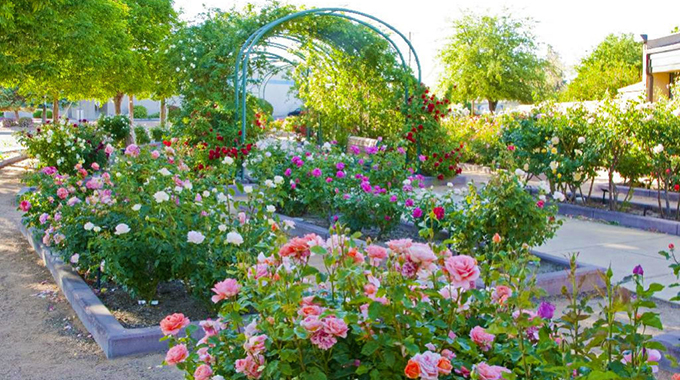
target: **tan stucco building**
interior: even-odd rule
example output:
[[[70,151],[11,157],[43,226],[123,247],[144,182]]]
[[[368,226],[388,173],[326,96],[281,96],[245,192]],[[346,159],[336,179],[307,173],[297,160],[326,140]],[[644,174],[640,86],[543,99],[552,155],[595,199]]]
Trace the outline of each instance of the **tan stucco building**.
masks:
[[[680,78],[680,33],[676,33],[668,36],[654,39],[647,39],[646,35],[643,35],[643,61],[642,84],[648,101],[656,101],[661,96],[670,97],[671,95],[669,84],[673,83]]]

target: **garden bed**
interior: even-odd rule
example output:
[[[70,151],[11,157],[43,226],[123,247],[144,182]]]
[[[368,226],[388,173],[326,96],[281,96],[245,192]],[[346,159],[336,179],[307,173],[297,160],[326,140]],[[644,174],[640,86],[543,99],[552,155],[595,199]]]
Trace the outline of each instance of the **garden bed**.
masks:
[[[581,216],[591,219],[604,221],[626,227],[634,228],[680,236],[680,222],[650,217],[635,215],[626,212],[612,211],[604,209],[564,203],[559,203],[559,214],[570,216]]]

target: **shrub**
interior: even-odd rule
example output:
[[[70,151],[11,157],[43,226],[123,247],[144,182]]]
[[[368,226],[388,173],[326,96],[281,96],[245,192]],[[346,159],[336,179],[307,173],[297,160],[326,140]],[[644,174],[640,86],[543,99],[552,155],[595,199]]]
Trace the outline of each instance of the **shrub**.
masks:
[[[148,117],[150,119],[156,119],[160,118],[160,114],[159,112],[155,112],[157,113],[149,114]]]
[[[14,119],[10,119],[4,118],[6,119],[2,119],[2,127],[6,128],[10,128],[15,126],[16,125],[16,121]]]
[[[137,105],[133,107],[133,109],[134,117],[140,119],[147,119],[148,117],[148,113],[147,108],[141,105]]]
[[[113,151],[113,147],[106,144],[110,141],[110,136],[94,125],[86,122],[78,124],[74,124],[64,121],[55,124],[51,123],[44,124],[37,128],[35,134],[28,132],[22,132],[18,134],[18,138],[22,145],[26,146],[27,155],[38,160],[40,167],[53,167],[63,174],[73,174],[81,171],[83,167],[88,168],[95,163],[101,167],[107,165],[108,157]]]
[[[33,118],[42,118],[43,109],[38,109],[33,112]],[[52,112],[51,110],[47,110],[46,115],[46,119],[50,119],[54,116],[52,116]]]
[[[168,106],[168,111],[167,115],[169,119],[174,120],[175,120],[180,117],[180,116],[182,112],[180,107],[176,106]]]
[[[149,135],[147,131],[146,127],[139,125],[134,128],[134,130],[135,138],[138,145],[148,144],[150,141]]]
[[[21,128],[29,128],[33,127],[34,124],[32,118],[28,117],[23,117],[19,119],[17,125]]]
[[[151,136],[152,140],[158,142],[162,141],[165,134],[167,133],[165,129],[161,127],[153,127],[150,131]]]
[[[111,116],[102,115],[97,123],[101,129],[111,135],[115,144],[119,146],[123,145],[125,141],[131,133],[131,125],[128,117],[123,115]]]

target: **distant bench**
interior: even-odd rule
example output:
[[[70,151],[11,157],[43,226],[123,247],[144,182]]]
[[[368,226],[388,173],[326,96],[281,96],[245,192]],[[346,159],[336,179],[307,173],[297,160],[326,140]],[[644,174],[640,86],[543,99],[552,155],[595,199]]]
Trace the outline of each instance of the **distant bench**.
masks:
[[[378,139],[367,138],[355,136],[349,136],[347,146],[347,153],[351,153],[351,149],[354,145],[358,147],[363,151],[361,152],[365,151],[365,148],[372,147],[376,147],[378,143]]]

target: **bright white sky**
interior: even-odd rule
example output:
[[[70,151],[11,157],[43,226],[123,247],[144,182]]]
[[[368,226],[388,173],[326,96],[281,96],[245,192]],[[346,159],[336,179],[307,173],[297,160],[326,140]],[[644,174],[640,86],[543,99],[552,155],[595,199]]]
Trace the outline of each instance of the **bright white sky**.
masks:
[[[423,70],[423,80],[430,85],[435,85],[438,77],[437,53],[449,34],[451,21],[457,18],[463,10],[470,9],[474,11],[500,10],[506,8],[517,16],[530,16],[536,21],[535,32],[540,43],[552,45],[560,55],[563,62],[569,67],[573,66],[609,33],[629,32],[638,35],[644,33],[653,38],[669,34],[673,27],[680,24],[680,0],[513,0],[477,0],[473,1],[439,0],[288,0],[294,4],[304,4],[311,7],[343,7],[371,14],[394,26],[407,36],[410,31],[412,42],[420,58]],[[228,9],[234,4],[241,6],[249,2],[245,0],[175,0],[175,7],[184,11],[183,19],[190,20],[207,6]],[[262,0],[249,1],[260,5]]]

